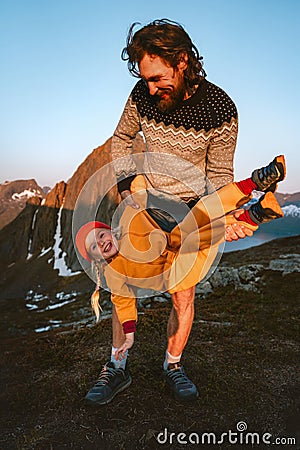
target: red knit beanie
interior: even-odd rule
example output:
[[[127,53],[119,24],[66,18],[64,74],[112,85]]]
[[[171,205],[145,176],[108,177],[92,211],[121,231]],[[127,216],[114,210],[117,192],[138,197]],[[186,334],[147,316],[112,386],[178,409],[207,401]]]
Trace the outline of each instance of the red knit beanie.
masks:
[[[111,229],[111,227],[104,223],[97,221],[92,221],[85,224],[81,227],[77,233],[75,241],[76,241],[76,245],[79,252],[87,261],[91,262],[91,260],[88,254],[85,246],[85,242],[86,238],[90,231],[94,229],[101,228]]]

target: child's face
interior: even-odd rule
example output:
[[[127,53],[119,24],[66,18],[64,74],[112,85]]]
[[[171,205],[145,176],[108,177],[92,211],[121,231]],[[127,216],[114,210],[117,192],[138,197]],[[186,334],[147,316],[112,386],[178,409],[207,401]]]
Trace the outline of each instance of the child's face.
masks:
[[[118,253],[118,244],[115,237],[109,229],[101,228],[96,228],[89,232],[86,238],[85,243],[86,249],[91,258],[98,260],[101,258],[106,260],[111,258]]]

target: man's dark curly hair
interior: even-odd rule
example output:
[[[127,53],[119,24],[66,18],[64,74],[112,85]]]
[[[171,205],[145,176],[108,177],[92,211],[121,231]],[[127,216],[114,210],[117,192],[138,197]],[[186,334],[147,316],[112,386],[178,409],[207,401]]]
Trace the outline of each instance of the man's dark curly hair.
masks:
[[[184,73],[186,84],[188,89],[192,89],[194,85],[198,84],[201,79],[205,78],[206,74],[203,68],[202,60],[203,58],[184,29],[179,23],[166,19],[157,19],[145,26],[134,33],[133,30],[136,25],[141,25],[137,22],[132,24],[129,30],[126,43],[126,47],[122,50],[121,56],[122,60],[127,61],[129,72],[136,77],[140,77],[138,66],[145,54],[158,56],[176,70],[178,64],[186,54],[188,57],[188,66]]]

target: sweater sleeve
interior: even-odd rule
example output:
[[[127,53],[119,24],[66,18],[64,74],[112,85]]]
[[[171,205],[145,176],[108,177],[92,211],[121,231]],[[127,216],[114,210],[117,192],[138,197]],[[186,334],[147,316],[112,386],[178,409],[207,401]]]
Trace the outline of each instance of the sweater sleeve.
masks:
[[[141,129],[140,120],[135,102],[133,102],[131,94],[126,104],[117,127],[112,137],[111,154],[118,185],[119,193],[126,189],[130,189],[130,184],[136,174],[136,166],[132,156],[132,149],[133,141],[138,133]]]
[[[233,160],[237,141],[238,127],[238,119],[232,116],[230,123],[224,122],[221,126],[216,128],[215,130],[207,151],[206,166],[206,175],[208,179],[207,191],[210,192],[212,191],[211,187],[218,189],[233,181]],[[212,186],[208,186],[211,182]]]
[[[111,292],[111,300],[115,307],[118,318],[123,327],[124,333],[131,332],[127,330],[129,329],[135,328],[135,324],[137,320],[137,311],[135,294],[132,286],[128,284],[126,273],[126,259],[119,255],[112,262],[105,267],[104,274],[107,284],[107,285]]]
[[[112,294],[111,296],[111,300],[115,307],[118,318],[122,326],[124,333],[125,334],[130,332],[134,332],[136,328],[137,316],[136,300],[135,297],[123,297],[118,295]]]

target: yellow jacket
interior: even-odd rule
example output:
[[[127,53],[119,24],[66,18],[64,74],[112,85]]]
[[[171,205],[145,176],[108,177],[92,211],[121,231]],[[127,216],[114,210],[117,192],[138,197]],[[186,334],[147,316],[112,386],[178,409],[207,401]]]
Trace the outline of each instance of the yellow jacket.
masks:
[[[132,185],[134,201],[141,206],[137,210],[127,205],[120,219],[121,235],[119,242],[119,252],[105,268],[104,273],[108,286],[111,291],[111,299],[116,308],[116,312],[125,332],[134,331],[133,322],[137,322],[136,288],[152,289],[158,291],[178,292],[194,286],[206,276],[213,263],[218,252],[219,244],[224,241],[225,226],[231,224],[237,220],[228,213],[249,201],[250,196],[246,196],[240,191],[235,183],[230,183],[212,194],[202,197],[182,221],[169,233],[163,231],[145,210],[147,195],[142,176],[137,176]],[[243,222],[244,226],[256,231],[257,226],[252,226]]]

